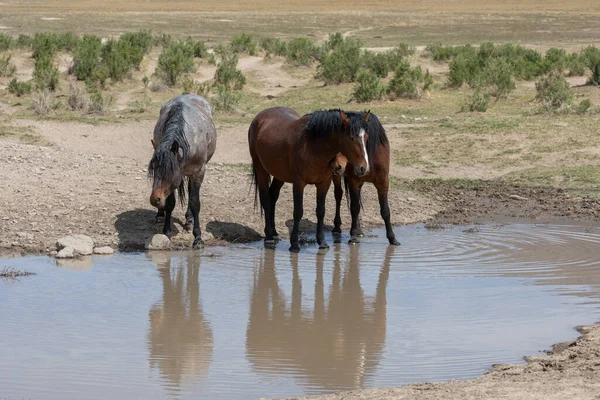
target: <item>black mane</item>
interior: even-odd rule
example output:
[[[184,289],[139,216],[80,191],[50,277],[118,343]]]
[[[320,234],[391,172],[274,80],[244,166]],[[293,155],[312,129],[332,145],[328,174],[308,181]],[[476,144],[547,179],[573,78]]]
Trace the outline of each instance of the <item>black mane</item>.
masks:
[[[163,128],[164,132],[161,141],[157,146],[148,167],[148,175],[150,179],[157,179],[160,181],[170,181],[173,177],[176,168],[182,169],[188,158],[190,145],[186,137],[186,121],[184,115],[185,104],[181,102],[177,102],[171,106],[167,114]],[[185,199],[185,179],[182,177],[178,190],[178,195],[180,199],[180,204],[184,205]],[[172,150],[175,142],[183,154],[183,160],[180,164],[176,154]]]
[[[368,120],[366,121],[361,117],[367,112],[355,112],[351,111],[347,112],[339,109],[331,109],[329,110],[317,110],[312,113],[305,132],[308,139],[313,140],[326,137],[342,128],[342,121],[340,113],[344,112],[350,120],[349,129],[350,136],[354,136],[359,134],[361,128],[368,133],[367,150],[368,155],[372,158],[379,144],[386,146],[390,145],[384,128],[375,114],[370,113]]]

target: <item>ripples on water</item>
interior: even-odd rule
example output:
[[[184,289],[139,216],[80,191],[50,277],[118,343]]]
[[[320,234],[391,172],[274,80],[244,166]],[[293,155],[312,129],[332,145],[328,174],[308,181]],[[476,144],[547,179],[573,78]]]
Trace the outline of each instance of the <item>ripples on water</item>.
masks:
[[[398,248],[387,247],[384,232],[377,230],[359,246],[336,245],[325,254],[308,245],[299,255],[287,253],[287,243],[281,243],[274,252],[259,245],[211,249],[199,252],[128,254],[57,264],[54,260],[42,257],[2,260],[2,264],[34,271],[37,275],[14,281],[0,281],[0,398],[88,399],[95,398],[255,398],[313,394],[366,387],[392,386],[412,382],[475,377],[497,362],[519,362],[524,354],[534,354],[556,342],[575,338],[574,325],[596,322],[600,313],[597,303],[600,288],[599,233],[582,227],[518,225],[482,226],[469,233],[460,228],[432,232],[417,226],[396,229],[404,245]]]

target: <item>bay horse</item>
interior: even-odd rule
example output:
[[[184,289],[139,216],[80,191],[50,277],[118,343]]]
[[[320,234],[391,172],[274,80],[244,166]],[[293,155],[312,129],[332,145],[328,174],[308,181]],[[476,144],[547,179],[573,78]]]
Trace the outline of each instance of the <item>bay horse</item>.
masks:
[[[369,139],[367,143],[367,153],[372,166],[366,174],[360,175],[356,174],[352,161],[339,154],[331,165],[332,169],[336,167],[344,171],[341,175],[334,170],[332,176],[334,187],[334,194],[336,202],[336,212],[334,220],[334,234],[341,234],[341,222],[340,210],[343,193],[342,182],[343,178],[349,200],[352,222],[350,233],[351,237],[349,243],[359,243],[358,237],[363,234],[360,227],[361,189],[365,182],[370,182],[375,186],[378,196],[381,216],[385,224],[387,239],[391,245],[400,245],[395,237],[390,220],[390,211],[388,201],[389,180],[390,146],[385,130],[376,115],[371,113],[367,123],[368,125]],[[347,168],[341,168],[344,164]]]
[[[171,215],[176,203],[175,196],[177,190],[182,206],[185,202],[185,185],[187,184],[189,198],[185,226],[188,230],[192,227],[194,236],[193,247],[196,247],[202,243],[199,222],[200,200],[200,187],[204,179],[207,163],[214,154],[216,146],[216,129],[212,119],[211,107],[206,99],[197,95],[182,95],[167,101],[161,108],[158,121],[155,126],[152,142],[155,150],[148,167],[148,175],[153,181],[150,203],[158,209],[157,217],[165,215],[163,233],[167,236],[171,237]]]
[[[255,186],[255,205],[257,195],[265,218],[265,244],[274,243],[279,237],[275,227],[275,208],[281,188],[285,182],[293,183],[294,221],[290,239],[291,244],[290,251],[298,252],[299,223],[303,215],[303,193],[306,184],[314,184],[317,189],[317,241],[320,248],[328,248],[324,233],[325,198],[331,183],[332,172],[331,163],[340,152],[352,163],[355,176],[362,176],[368,173],[370,167],[366,148],[369,113],[347,113],[341,110],[318,110],[300,117],[296,111],[287,107],[274,107],[263,110],[253,120],[248,130],[249,149],[252,160],[253,178]]]

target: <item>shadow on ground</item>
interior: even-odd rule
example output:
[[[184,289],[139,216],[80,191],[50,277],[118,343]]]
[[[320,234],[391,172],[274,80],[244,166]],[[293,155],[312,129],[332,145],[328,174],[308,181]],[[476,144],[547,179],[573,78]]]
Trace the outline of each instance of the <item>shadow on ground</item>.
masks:
[[[156,211],[145,209],[135,209],[118,214],[115,224],[115,229],[117,230],[119,242],[118,247],[119,251],[139,251],[144,250],[147,242],[151,239],[154,234],[162,232],[163,220],[157,222],[155,218]],[[179,233],[177,221],[174,217],[174,223],[172,228],[174,237]]]
[[[206,224],[206,230],[211,233],[216,240],[222,240],[229,243],[246,243],[261,240],[261,235],[253,229],[237,223],[231,222],[211,221]]]

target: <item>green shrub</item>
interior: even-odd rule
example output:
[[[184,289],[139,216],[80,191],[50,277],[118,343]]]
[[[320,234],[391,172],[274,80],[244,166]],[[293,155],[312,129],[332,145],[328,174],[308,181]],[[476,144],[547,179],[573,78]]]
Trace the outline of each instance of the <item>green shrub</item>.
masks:
[[[241,94],[232,90],[227,86],[221,85],[217,85],[217,94],[213,97],[212,102],[214,106],[217,110],[229,112],[235,111],[237,105],[238,105],[241,98]]]
[[[19,97],[28,94],[32,91],[32,86],[30,82],[25,82],[19,81],[18,82],[16,78],[13,78],[10,82],[7,89],[8,89],[9,93],[14,94]]]
[[[368,51],[364,51],[361,57],[360,64],[363,68],[371,71],[381,78],[385,78],[389,74],[390,68],[388,54],[386,53],[375,53]]]
[[[108,75],[114,82],[121,81],[126,77],[130,70],[131,66],[128,53],[127,53],[129,46],[125,42],[121,42],[117,40],[111,39],[104,44],[101,49],[101,55],[102,65],[108,69]]]
[[[318,47],[310,40],[306,38],[300,37],[292,40],[287,43],[286,62],[293,65],[300,66],[311,66],[319,51]]]
[[[169,86],[174,86],[182,74],[193,72],[195,70],[194,59],[194,49],[184,42],[174,42],[163,50],[159,57],[156,72],[163,82]]]
[[[490,58],[487,62],[485,67],[481,75],[481,85],[482,85],[488,88],[488,94],[497,98],[505,98],[516,86],[514,78],[514,70],[512,65],[502,58]]]
[[[106,85],[106,81],[110,78],[110,72],[109,67],[105,64],[101,63],[101,64],[96,65],[92,72],[91,77],[86,81],[92,86],[98,85],[97,86],[102,89],[105,89]]]
[[[385,87],[381,83],[379,76],[371,70],[361,70],[358,74],[356,81],[357,82],[353,94],[353,98],[358,102],[366,102],[380,99],[385,92]]]
[[[461,111],[466,112],[473,112],[475,111],[484,112],[487,110],[491,96],[490,94],[480,87],[476,87],[473,94],[466,99],[462,106]]]
[[[32,108],[35,114],[39,116],[43,116],[47,114],[52,110],[55,110],[60,107],[60,102],[55,99],[54,93],[45,88],[44,90],[36,93],[32,96],[31,103]]]
[[[246,78],[241,71],[237,69],[238,57],[234,54],[223,54],[222,58],[217,65],[217,69],[214,76],[215,82],[219,85],[234,90],[241,90],[246,82]]]
[[[592,104],[590,100],[588,99],[584,99],[576,106],[575,111],[578,114],[585,114],[589,111],[592,106]]]
[[[415,67],[411,67],[408,61],[402,61],[396,68],[393,78],[390,81],[388,85],[387,91],[393,101],[396,97],[415,99],[420,98],[422,91],[423,74],[420,66]]]
[[[129,106],[127,111],[130,113],[139,114],[145,113],[151,106],[152,104],[151,98],[146,95],[145,95],[140,99],[138,99],[129,103],[128,106]]]
[[[231,50],[235,53],[247,53],[253,57],[256,53],[256,49],[257,45],[249,34],[244,33],[233,36],[230,42],[230,46]]]
[[[354,82],[361,64],[361,42],[353,39],[345,39],[341,44],[337,44],[337,47],[330,53],[324,54],[320,64],[317,69],[317,77],[322,80],[327,84],[337,84],[345,82]]]
[[[101,115],[105,115],[108,110],[114,99],[111,94],[107,94],[103,95],[100,91],[96,91],[91,94],[87,112],[91,114]]]
[[[0,76],[7,77],[9,77],[13,75],[16,71],[16,67],[11,61],[11,55],[3,55],[5,56],[0,56]]]
[[[566,69],[567,65],[567,61],[568,57],[566,52],[564,49],[554,48],[550,48],[545,53],[543,61],[542,70],[546,73],[553,71],[557,71],[561,73]]]
[[[565,111],[571,105],[574,95],[569,84],[561,74],[555,71],[540,79],[536,84],[536,99],[541,103],[544,110],[549,111]]]
[[[190,47],[192,54],[193,52],[193,57],[198,58],[204,58],[208,56],[209,55],[207,46],[206,45],[204,41],[200,40],[194,40],[193,38],[189,37],[185,40],[186,45]]]
[[[145,90],[146,88],[147,90],[149,82],[149,78],[146,76],[144,76],[141,80],[143,84]]]
[[[33,74],[33,78],[36,84],[36,90],[43,91],[47,89],[51,91],[54,91],[58,85],[59,76],[59,72],[57,67],[53,63],[52,58],[48,56],[41,56],[36,59]]]
[[[196,94],[207,98],[210,93],[212,85],[209,81],[202,82],[198,82],[191,78],[187,76],[182,79],[182,94]]]
[[[136,49],[143,54],[149,53],[152,48],[153,44],[153,38],[152,34],[150,30],[142,30],[135,32],[126,32],[120,36],[119,40],[128,43],[130,47]]]
[[[31,36],[24,34],[20,34],[16,40],[14,44],[16,48],[24,49],[28,49],[32,47],[33,45],[33,39]]]
[[[455,57],[453,58],[449,65],[448,84],[449,87],[459,87],[466,83],[473,87],[476,84],[479,78],[481,68],[480,67],[479,61],[476,55],[472,53],[460,53]]]
[[[77,48],[80,39],[78,35],[72,32],[65,32],[67,33],[59,34],[56,38],[56,42],[57,50],[71,52]]]
[[[438,42],[439,43],[430,44],[426,47],[426,51],[430,54],[435,61],[447,61],[451,59],[454,55],[454,50],[452,46],[445,46]]]
[[[568,55],[567,62],[568,76],[584,76],[586,69],[586,62],[584,58],[579,54],[574,52]]]
[[[94,70],[100,62],[100,57],[102,46],[100,37],[93,35],[84,35],[82,39],[79,43],[73,57],[74,66],[73,67],[73,72],[77,79],[84,80],[91,78]]]
[[[6,51],[10,49],[14,46],[14,41],[12,37],[12,36],[2,33],[0,33],[0,51]]]
[[[285,56],[287,53],[287,46],[286,42],[281,40],[282,39],[269,37],[261,39],[260,43],[260,47],[265,51],[266,57],[270,57],[273,54],[279,56]]]
[[[429,70],[426,70],[426,72],[424,76],[423,77],[423,91],[429,91],[429,90],[433,85],[433,77]]]
[[[57,35],[50,33],[36,33],[33,38],[32,46],[33,52],[32,57],[37,59],[41,57],[52,58],[54,57],[59,49],[58,45],[59,41]]]
[[[174,41],[171,35],[163,33],[153,37],[153,45],[155,46],[166,47],[168,46]]]
[[[591,76],[589,77],[588,84],[599,86],[600,84],[600,50],[594,46],[588,46],[584,51],[582,56],[587,66],[591,72]]]

